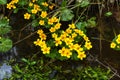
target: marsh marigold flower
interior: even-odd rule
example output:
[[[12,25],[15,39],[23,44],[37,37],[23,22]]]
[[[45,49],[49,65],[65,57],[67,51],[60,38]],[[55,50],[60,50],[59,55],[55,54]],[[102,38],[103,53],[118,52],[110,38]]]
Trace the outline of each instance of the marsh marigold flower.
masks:
[[[113,41],[110,45],[111,48],[115,48],[116,46],[116,45]]]
[[[51,19],[48,19],[48,24],[53,25],[54,21],[53,18],[49,18]]]
[[[44,25],[44,23],[45,25],[44,20],[40,20],[39,23],[40,25]]]
[[[37,34],[41,35],[42,33],[43,35],[43,30],[41,29],[40,28],[37,32]]]
[[[32,14],[36,14],[38,11],[36,9],[32,9],[31,12]]]
[[[38,0],[32,0],[33,3]]]
[[[49,7],[50,10],[53,10],[53,7],[55,6],[51,5]]]
[[[119,36],[116,40],[117,43],[120,44],[120,38]]]
[[[44,47],[40,49],[43,51],[43,54],[49,54],[50,52],[50,47]]]
[[[82,61],[84,57],[85,59],[86,57],[86,55],[84,51],[82,52],[80,52],[77,57],[81,59]]]
[[[48,3],[47,2],[43,2],[42,5],[47,7],[48,5]]]
[[[74,29],[75,28],[75,24],[73,23],[68,25],[70,29],[71,28]]]
[[[88,49],[86,50],[90,50],[92,47],[91,42],[85,42],[85,47]]]
[[[55,33],[53,33],[52,36],[52,38],[56,39],[58,35]]]
[[[47,12],[46,11],[42,11],[40,16],[43,18],[45,18],[47,16]]]
[[[66,56],[64,57],[70,58],[70,57],[72,54],[69,49],[68,49],[64,47],[63,48],[59,50],[59,54],[60,52],[61,56]]]
[[[18,0],[13,0],[10,2],[17,3],[20,1]]]
[[[29,2],[29,5],[30,7],[34,5],[33,4],[32,2]]]
[[[53,27],[52,27],[48,30],[51,32],[55,32],[57,30]]]
[[[44,33],[42,34],[39,35],[39,36],[42,40],[46,40],[46,36],[47,37]]]
[[[30,19],[30,15],[31,16],[29,13],[25,13],[24,15],[24,19]]]
[[[61,23],[56,23],[58,24],[55,24],[54,28],[55,26],[55,29],[59,29],[61,25]]]
[[[55,45],[57,46],[62,44],[62,42],[60,38],[55,38]]]
[[[34,4],[34,9],[38,11],[41,11],[40,6],[36,4]]]

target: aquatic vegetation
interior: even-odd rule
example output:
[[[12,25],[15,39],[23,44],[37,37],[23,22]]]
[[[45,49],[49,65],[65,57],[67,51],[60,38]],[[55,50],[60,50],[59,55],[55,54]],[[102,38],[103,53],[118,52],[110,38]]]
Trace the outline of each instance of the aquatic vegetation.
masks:
[[[9,33],[11,29],[11,26],[9,24],[9,20],[6,16],[5,18],[3,14],[3,17],[1,14],[0,25],[0,44],[1,48],[0,46],[0,52],[6,52],[12,48],[12,40],[8,38],[10,37],[6,36],[8,32]]]
[[[98,27],[96,27],[98,23],[102,13],[101,11],[103,6],[109,4],[104,4],[104,0],[103,2],[98,1],[97,3],[93,3],[95,0],[94,1],[90,0],[12,0],[7,2],[6,0],[0,0],[0,6],[2,6],[3,10],[2,12],[4,17],[0,17],[0,52],[5,52],[11,49],[13,44],[15,45],[23,41],[26,40],[32,36],[34,37],[34,40],[32,40],[32,43],[27,42],[31,49],[35,48],[34,54],[33,56],[31,52],[23,57],[28,57],[22,59],[20,65],[19,62],[15,64],[12,66],[14,70],[12,77],[9,77],[12,75],[11,74],[7,76],[2,76],[5,75],[11,72],[12,68],[8,67],[11,70],[5,70],[2,66],[1,69],[0,69],[3,74],[0,73],[1,77],[1,79],[6,78],[10,78],[10,79],[11,80],[17,79],[30,80],[28,79],[35,80],[46,80],[50,78],[51,79],[70,79],[75,80],[77,79],[82,80],[82,79],[86,80],[93,79],[100,80],[105,80],[109,79],[111,75],[110,70],[106,71],[97,66],[97,68],[93,67],[87,67],[88,65],[86,59],[92,52],[90,53],[89,53],[91,49],[97,47],[93,45],[94,41],[93,38],[95,39],[99,39],[100,46],[99,49],[101,54],[102,49],[101,45],[102,37]],[[25,24],[21,26],[16,30],[12,32],[11,32],[10,36],[14,37],[14,35],[17,35],[17,39],[14,41],[18,40],[20,40],[12,44],[12,40],[9,39],[9,34],[7,34],[11,31],[11,27],[9,24],[9,17],[11,21],[14,16],[14,15],[19,16],[20,16],[22,22],[25,22]],[[81,66],[80,66],[81,70],[71,70],[69,69],[67,70],[59,65],[59,66],[52,65],[53,63],[46,59],[62,61],[64,60],[67,64],[67,61],[73,62],[71,61],[79,61]],[[113,40],[110,45],[111,48],[115,50],[120,50],[120,35],[117,35]],[[97,5],[97,8],[101,9],[100,10],[100,16],[98,19],[98,14],[94,14],[91,11],[93,6],[90,5]],[[108,17],[112,15],[113,15],[111,11],[106,11],[108,12],[104,12],[104,17]],[[98,34],[101,35],[96,37],[92,36],[91,36],[92,31],[94,32],[94,35]],[[71,78],[68,78],[65,76],[58,75],[60,74],[58,73],[67,75]],[[44,64],[43,61],[45,58],[48,64]],[[83,65],[84,60],[86,62],[84,67]],[[24,38],[23,38],[26,34],[28,35]],[[14,20],[13,20],[14,24],[16,21]],[[23,31],[24,35],[21,35]],[[3,66],[7,66],[5,63]],[[96,31],[93,30],[99,30],[95,33]],[[74,76],[73,72],[76,73]],[[19,20],[17,21],[20,23],[21,23]],[[93,49],[93,54],[95,53]],[[97,13],[99,12],[93,11]],[[18,22],[17,25],[19,25]],[[13,25],[12,28],[14,28]],[[16,32],[15,34],[13,33]]]
[[[120,34],[118,34],[112,41],[110,45],[111,48],[115,50],[120,50]]]

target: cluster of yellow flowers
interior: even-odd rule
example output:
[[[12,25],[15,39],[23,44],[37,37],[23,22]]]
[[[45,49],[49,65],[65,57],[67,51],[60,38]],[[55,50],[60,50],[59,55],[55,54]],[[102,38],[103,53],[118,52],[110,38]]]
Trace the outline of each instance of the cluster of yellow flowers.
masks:
[[[55,46],[63,45],[61,44],[63,43],[64,45],[64,42],[66,47],[62,47],[62,49],[59,49],[59,54],[60,52],[61,56],[66,56],[64,57],[70,58],[71,55],[72,57],[72,52],[73,50],[77,52],[78,54],[78,56],[77,57],[81,59],[82,61],[84,57],[85,59],[86,55],[85,52],[83,48],[82,44],[77,44],[80,42],[76,42],[75,38],[76,40],[76,37],[83,37],[83,38],[85,41],[84,49],[85,48],[88,50],[92,48],[91,42],[90,41],[87,36],[83,33],[83,31],[76,29],[75,24],[69,24],[69,26],[66,30],[62,32],[62,34],[58,37],[59,36],[55,33],[52,34],[52,39],[53,37],[55,41],[53,42],[55,42]]]
[[[55,32],[56,30],[60,29],[61,23],[57,22],[54,26],[49,29],[52,35],[53,40],[54,38],[54,43],[56,47],[59,47],[58,51],[62,57],[63,56],[69,58],[72,56],[74,50],[75,51],[76,51],[78,55],[77,54],[77,58],[81,59],[82,61],[84,57],[85,59],[86,57],[85,50],[90,50],[92,47],[90,40],[88,38],[84,33],[84,32],[78,29],[77,30],[75,24],[71,23],[73,24],[69,24],[69,27],[64,31],[62,31],[62,33],[60,35]],[[44,32],[42,30],[38,30],[39,38],[41,39],[36,39],[38,40],[34,42],[34,44],[40,46],[42,51],[43,51],[43,54],[50,54],[50,47],[46,47],[45,41],[46,39],[46,35],[42,33]],[[78,41],[74,40],[78,37],[84,38],[83,39],[83,43],[85,40],[85,44],[83,44],[77,40]],[[60,46],[61,46],[63,47],[60,48]],[[77,44],[80,43],[82,44]],[[46,49],[43,49],[44,48]]]
[[[52,10],[54,6],[53,4],[52,5],[50,5],[46,2],[42,2],[41,5],[38,5],[37,3],[35,3],[37,0],[32,0],[31,2],[29,2],[29,6],[31,8],[31,12],[28,13],[27,11],[26,13],[24,14],[24,19],[30,19],[31,16],[31,14],[34,14],[42,18],[42,20],[39,20],[39,23],[40,25],[44,25],[45,24],[44,18],[47,18],[47,15],[49,15],[47,14],[47,11],[42,9],[44,7],[44,8],[48,8]],[[39,16],[39,14],[41,15]],[[42,8],[41,7],[42,7]],[[37,13],[38,13],[38,14]]]
[[[36,46],[40,46],[41,47],[41,51],[43,51],[43,54],[49,54],[50,52],[50,47],[47,47],[47,45],[45,41],[46,40],[46,36],[43,31],[42,29],[41,29],[37,31],[37,34],[39,34],[39,39],[36,40],[38,41],[34,41],[34,43]]]
[[[11,2],[7,4],[7,8],[9,9],[13,9],[11,8],[15,9],[16,8],[15,4],[16,4],[20,1],[18,0],[12,0]]]
[[[64,30],[62,30],[60,21],[60,18],[57,18],[55,13],[52,17],[49,17],[48,11],[47,13],[48,7],[51,11],[55,5],[53,4],[49,4],[46,2],[37,3],[38,0],[30,0],[28,6],[29,9],[26,11],[29,11],[24,14],[24,19],[30,20],[29,19],[31,18],[36,19],[32,17],[39,17],[37,18],[39,25],[45,26],[46,29],[49,29],[50,33],[49,34],[47,34],[52,36],[48,36],[48,39],[47,36],[42,29],[42,28],[37,31],[37,33],[39,36],[39,38],[35,41],[34,42],[35,45],[40,47],[42,52],[44,53],[42,54],[50,54],[53,49],[52,49],[53,47],[57,49],[57,53],[59,53],[59,55],[69,58],[73,57],[72,56],[72,55],[77,54],[77,58],[81,59],[82,61],[84,57],[85,59],[86,57],[85,51],[88,50],[90,50],[92,47],[91,43],[89,39],[84,33],[82,30],[77,29],[74,23],[68,25],[68,28]],[[10,9],[13,8],[17,8],[13,5],[19,1],[17,0],[13,0],[8,4],[7,3],[7,7]],[[54,44],[53,46],[49,46],[48,42],[49,40],[50,39],[52,40]],[[49,27],[46,27],[47,26]]]
[[[114,49],[117,48],[115,49],[119,49],[120,47],[120,33],[117,37],[116,35],[116,38],[111,42],[110,47]]]

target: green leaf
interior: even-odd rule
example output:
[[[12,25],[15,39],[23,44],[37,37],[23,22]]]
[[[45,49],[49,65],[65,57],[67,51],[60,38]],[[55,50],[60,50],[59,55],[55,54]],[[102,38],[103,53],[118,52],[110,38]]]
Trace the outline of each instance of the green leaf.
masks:
[[[81,7],[85,7],[89,5],[90,4],[89,0],[82,0],[80,4]]]
[[[32,61],[31,64],[31,65],[35,65],[36,63],[36,61]]]
[[[106,16],[108,17],[112,15],[112,12],[108,11],[110,12],[105,13],[105,17]]]
[[[9,26],[9,20],[8,22],[7,18],[2,18],[0,21],[0,34],[3,35],[9,32],[11,28],[11,26]]]
[[[79,60],[77,57],[77,53],[76,52],[72,52],[72,54],[71,59],[74,60]]]
[[[13,12],[13,13],[17,13],[19,9],[17,8],[15,8]]]
[[[7,0],[0,0],[0,4],[3,4],[1,5],[7,4]]]
[[[32,23],[32,27],[36,27],[39,26],[38,20],[33,20]]]
[[[71,20],[74,16],[74,15],[71,9],[66,9],[65,7],[61,12],[60,16],[62,21],[67,21]]]
[[[10,39],[6,38],[1,38],[0,41],[0,52],[6,52],[12,48],[12,41]]]
[[[84,31],[86,26],[88,25],[87,22],[78,22],[77,24],[76,22],[76,27],[79,29]]]
[[[18,4],[21,6],[23,6],[27,4],[28,3],[27,0],[20,0]]]
[[[26,59],[24,58],[20,59],[24,62],[28,63],[29,61]]]
[[[88,18],[87,23],[88,24],[87,28],[92,28],[96,26],[96,20],[95,22],[96,18],[97,17],[93,17],[89,19]]]

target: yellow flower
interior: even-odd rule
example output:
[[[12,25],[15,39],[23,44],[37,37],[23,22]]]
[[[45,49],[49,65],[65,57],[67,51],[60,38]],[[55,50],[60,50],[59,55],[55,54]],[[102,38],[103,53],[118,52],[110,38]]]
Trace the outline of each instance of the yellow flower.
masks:
[[[41,29],[37,31],[37,34],[41,35],[42,33],[43,35],[43,30]]]
[[[70,57],[72,54],[72,52],[68,49],[66,49],[64,56],[66,56],[67,58],[71,58]]]
[[[54,20],[52,19],[54,18],[50,18],[49,20],[48,18],[48,24],[53,25]]]
[[[85,59],[86,57],[86,55],[84,51],[82,52],[80,52],[77,57],[81,59],[82,61],[84,57]]]
[[[32,14],[36,14],[37,12],[37,10],[33,9],[31,10]]]
[[[72,50],[74,50],[75,47],[73,43],[69,45],[69,49]]]
[[[44,25],[44,20],[40,20],[39,23],[40,25]]]
[[[61,55],[62,56],[66,55],[65,54],[65,52],[66,50],[64,46],[63,48],[59,50],[59,52]]]
[[[29,13],[25,13],[24,15],[24,19],[30,19],[30,15],[31,16]]]
[[[68,34],[65,32],[63,32],[60,37],[63,42],[66,38]]]
[[[74,38],[78,35],[76,33],[72,33],[72,38]]]
[[[43,18],[45,18],[47,16],[47,12],[46,11],[42,11],[40,16]]]
[[[72,54],[69,49],[68,49],[64,47],[63,48],[59,50],[59,54],[60,52],[61,56],[66,56],[64,57],[70,58],[70,57]]]
[[[10,9],[12,8],[12,4],[8,3],[10,4],[7,4],[7,8]]]
[[[41,40],[46,40],[46,36],[47,37],[44,33],[40,35]]]
[[[72,41],[74,41],[68,38],[64,38],[66,39],[64,40],[66,44],[67,45],[73,44],[72,43]]]
[[[52,18],[54,22],[58,22],[58,18],[56,17],[52,17]]]
[[[118,38],[120,38],[120,34],[119,33]]]
[[[32,0],[33,3],[38,0]]]
[[[8,5],[7,3],[7,8],[9,9],[13,9],[11,8],[15,9],[17,7],[13,4],[9,3]]]
[[[117,43],[120,44],[120,38],[119,36],[116,40]]]
[[[111,48],[115,48],[116,46],[116,45],[113,41],[110,45]]]
[[[74,49],[75,50],[78,52],[84,51],[83,50],[83,48],[80,48],[82,47],[78,44],[73,45],[75,46]]]
[[[62,42],[60,38],[55,38],[55,45],[57,46],[62,44]]]
[[[66,28],[66,33],[70,34],[72,31],[72,30],[68,28],[67,30]]]
[[[88,49],[86,50],[90,50],[92,47],[91,42],[85,42],[85,47]]]
[[[34,43],[36,46],[40,44],[40,39],[37,39],[37,41],[34,41]]]
[[[57,23],[54,27],[56,28],[54,29],[59,29],[61,25],[61,23]]]
[[[47,7],[48,5],[48,3],[47,2],[43,2],[42,5]]]
[[[48,30],[51,32],[55,32],[57,30],[53,27],[52,27]]]
[[[68,25],[70,29],[71,28],[74,29],[75,28],[75,24],[73,23]]]
[[[46,46],[45,41],[43,41],[39,39],[36,40],[38,41],[34,41],[34,44],[37,46],[43,47]]]
[[[41,48],[46,47],[46,45],[45,41],[40,40],[39,45]]]
[[[57,38],[57,34],[55,33],[53,33],[52,36],[52,38],[55,38],[53,39]]]
[[[10,2],[14,3],[18,3],[20,1],[18,0],[13,0]]]
[[[73,30],[81,36],[85,35],[84,34],[84,32],[80,30],[76,29]]]
[[[43,54],[50,54],[50,47],[44,47],[40,49],[43,51]]]
[[[89,41],[89,39],[85,34],[83,37],[85,41]]]
[[[34,4],[34,10],[41,11],[40,6],[36,4]]]
[[[53,10],[54,5],[50,5],[49,8],[51,10]]]
[[[30,7],[34,5],[33,4],[31,1],[29,4]]]

